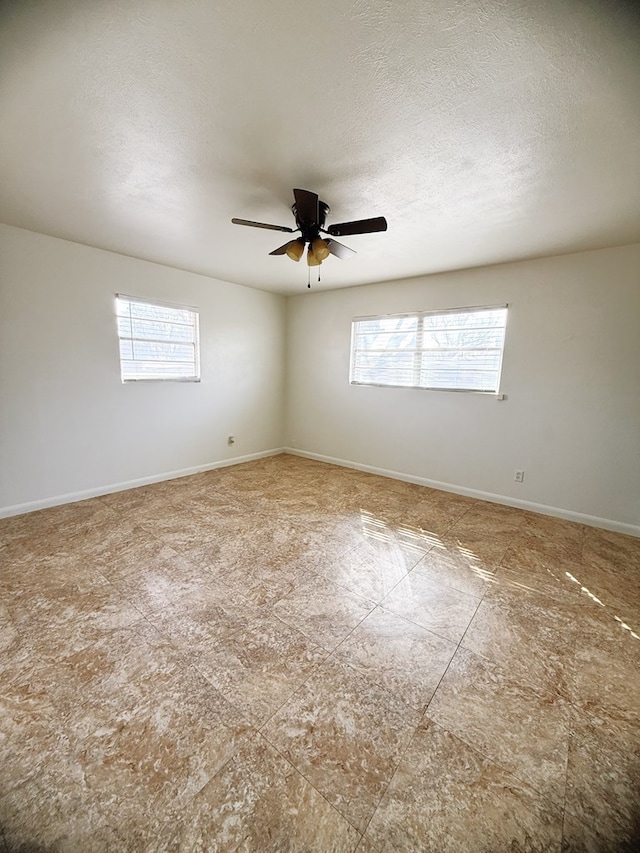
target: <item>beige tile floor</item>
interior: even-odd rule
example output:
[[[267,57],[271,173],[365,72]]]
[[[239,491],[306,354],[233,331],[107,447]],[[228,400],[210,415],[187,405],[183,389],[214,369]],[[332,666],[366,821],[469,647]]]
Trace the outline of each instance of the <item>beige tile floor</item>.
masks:
[[[470,853],[569,851],[588,853],[640,850],[640,540],[286,455],[0,521],[2,571],[0,575],[0,851],[9,851],[322,851]]]

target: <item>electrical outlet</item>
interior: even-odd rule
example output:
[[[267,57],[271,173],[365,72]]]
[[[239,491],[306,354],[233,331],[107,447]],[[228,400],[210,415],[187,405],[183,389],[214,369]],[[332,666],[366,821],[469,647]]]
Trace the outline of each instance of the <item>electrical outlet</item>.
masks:
[[[516,470],[515,472],[514,479],[515,481],[520,483],[524,482],[525,472],[524,470]]]
[[[229,435],[231,436],[228,436],[227,443],[229,446],[233,446],[235,443],[235,438],[233,435]]]

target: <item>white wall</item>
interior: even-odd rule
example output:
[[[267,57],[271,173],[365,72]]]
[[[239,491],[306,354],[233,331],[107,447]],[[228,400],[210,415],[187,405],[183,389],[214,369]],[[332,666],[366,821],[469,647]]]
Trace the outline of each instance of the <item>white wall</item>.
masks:
[[[288,299],[288,401],[286,443],[301,451],[446,484],[456,491],[477,490],[511,503],[533,502],[571,517],[572,512],[610,521],[620,529],[640,525],[640,245],[623,247],[348,289],[305,294]],[[348,380],[351,320],[354,316],[506,303],[510,305],[501,390],[509,397],[503,403],[488,395],[403,389],[350,386]],[[517,485],[513,480],[515,468],[526,469],[525,483]]]
[[[45,503],[87,491],[104,491],[113,485],[273,450],[282,447],[285,298],[6,226],[0,226],[0,513],[14,512],[18,505]],[[202,383],[121,383],[113,298],[116,292],[196,306],[200,311]],[[227,448],[227,435],[236,435],[236,446]]]
[[[484,492],[510,503],[527,502],[640,530],[640,245],[327,292],[311,292],[287,299],[286,428],[283,432],[285,358],[285,299],[274,295],[0,225],[0,515],[124,483],[276,450],[285,444],[305,452],[447,485],[455,490]],[[510,306],[502,385],[506,401],[483,395],[349,386],[348,375],[351,318],[355,316],[508,302]],[[113,297],[118,292],[197,306],[201,311],[202,383],[120,383]],[[513,483],[514,468],[526,469],[525,484]],[[225,443],[228,434],[238,437],[233,449]]]

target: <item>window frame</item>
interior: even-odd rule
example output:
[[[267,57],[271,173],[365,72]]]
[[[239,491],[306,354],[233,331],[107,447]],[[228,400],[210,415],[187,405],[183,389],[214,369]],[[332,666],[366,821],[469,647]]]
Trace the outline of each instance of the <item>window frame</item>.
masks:
[[[351,334],[349,376],[349,385],[359,387],[394,388],[412,390],[479,394],[493,396],[501,396],[501,383],[505,349],[508,314],[505,314],[504,330],[501,349],[495,390],[431,386],[416,384],[402,384],[358,381],[353,378],[355,365],[356,351],[356,324],[363,321],[372,320],[414,318],[418,320],[418,327],[416,331],[416,348],[406,350],[414,353],[414,365],[413,370],[414,376],[419,374],[421,368],[419,354],[424,351],[422,347],[424,328],[423,318],[430,316],[439,316],[451,314],[480,313],[484,311],[504,310],[508,312],[509,302],[491,305],[469,306],[431,310],[359,316],[352,319],[351,324]]]
[[[200,338],[199,325],[200,313],[197,307],[173,303],[159,299],[133,296],[122,293],[115,293],[116,328],[118,343],[118,351],[121,381],[124,384],[140,382],[164,382],[201,383],[200,344]],[[187,376],[164,376],[158,375],[125,377],[123,371],[123,361],[121,351],[121,344],[122,340],[131,341],[144,341],[144,338],[126,337],[121,336],[118,319],[122,316],[119,312],[119,300],[151,306],[189,312],[194,316],[194,323],[188,325],[193,328],[194,336],[193,342],[179,341],[158,341],[162,343],[173,343],[183,345],[187,343],[192,344],[194,349],[194,374]],[[171,361],[158,361],[159,364],[171,364]],[[171,325],[172,320],[161,321]]]

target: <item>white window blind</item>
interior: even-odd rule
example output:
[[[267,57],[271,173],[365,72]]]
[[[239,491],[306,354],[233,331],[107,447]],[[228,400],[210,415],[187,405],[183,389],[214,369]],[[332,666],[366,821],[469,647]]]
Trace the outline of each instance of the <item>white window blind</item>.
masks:
[[[407,315],[392,315],[355,319],[352,325],[352,349],[350,379],[352,384],[395,386],[445,390],[497,392],[499,387],[507,312],[507,306],[500,307],[455,309],[442,312],[424,312]]]
[[[122,381],[157,380],[200,381],[198,311],[194,308],[164,304],[160,302],[152,302],[118,294],[116,300]]]

